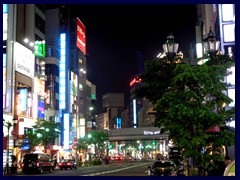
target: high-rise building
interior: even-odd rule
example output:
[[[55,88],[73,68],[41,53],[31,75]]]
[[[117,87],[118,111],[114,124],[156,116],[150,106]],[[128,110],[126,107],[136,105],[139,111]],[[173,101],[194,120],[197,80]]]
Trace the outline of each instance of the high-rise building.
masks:
[[[202,58],[202,59],[198,64],[206,62],[207,59],[203,59],[204,56],[203,55],[207,53],[202,44],[203,39],[207,38],[210,30],[213,32],[217,40],[220,41],[220,46],[219,51],[223,54],[227,54],[231,57],[235,57],[235,4],[197,4],[198,13],[196,27],[196,50],[197,58]],[[229,70],[229,75],[225,79],[225,83],[227,83],[227,89],[225,93],[234,101],[226,106],[225,109],[228,110],[235,106],[235,64]],[[234,160],[235,156],[235,147],[231,147],[225,148],[226,152],[224,153],[228,154],[228,150],[230,155]],[[231,122],[227,125],[235,129],[235,118],[233,118]]]
[[[26,130],[31,129],[37,120],[44,117],[45,73],[45,63],[44,59],[45,55],[44,50],[37,49],[40,47],[44,49],[45,43],[45,23],[46,17],[43,5],[25,4],[3,4],[4,13],[3,22],[4,29],[3,42],[6,45],[3,52],[3,67],[4,71],[3,92],[3,117],[5,121],[13,124],[9,130],[10,141],[8,144],[8,149],[10,149],[11,153],[16,155],[17,160],[20,160],[24,154],[29,148],[29,146],[21,146],[20,140],[24,137]],[[13,143],[13,137],[15,141],[15,147]],[[4,137],[6,132],[4,128]]]
[[[130,89],[131,93],[130,100],[130,115],[131,127],[135,128],[142,127],[149,127],[154,126],[154,123],[155,119],[153,113],[153,105],[145,98],[136,98],[133,92],[136,88],[142,85],[142,79],[137,75],[131,80],[130,85]]]
[[[106,109],[108,120],[107,118],[108,124],[107,130],[108,129],[118,129],[122,127],[122,122],[121,113],[124,107],[124,94],[122,93],[107,93],[102,96],[103,108]]]

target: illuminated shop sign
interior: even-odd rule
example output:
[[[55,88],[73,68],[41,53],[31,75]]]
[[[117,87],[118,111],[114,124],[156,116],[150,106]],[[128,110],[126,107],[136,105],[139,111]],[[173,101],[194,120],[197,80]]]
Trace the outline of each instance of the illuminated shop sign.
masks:
[[[230,42],[235,42],[235,24],[226,24],[224,25],[223,26],[224,40],[225,43]]]
[[[235,45],[235,4],[220,4],[218,5],[219,13],[219,18],[220,36],[221,36],[220,40],[221,50],[223,54],[229,54],[231,57],[231,54],[233,52],[229,52],[226,48],[231,46],[234,47]]]
[[[8,5],[7,4],[3,4],[3,13],[8,13]]]
[[[61,53],[60,61],[59,72],[59,109],[65,109],[66,105],[66,99],[65,101],[66,93],[66,35],[67,34],[63,33],[60,35]]]
[[[91,94],[91,98],[92,100],[96,100],[96,95],[95,94]]]
[[[7,77],[6,68],[6,55],[4,52],[3,57],[3,109],[7,108],[6,107],[6,81]]]
[[[37,92],[37,96],[38,95],[42,97],[45,97],[45,81],[41,80],[36,77],[34,79],[35,84],[34,85],[35,92]]]
[[[130,86],[134,85],[136,83],[140,83],[142,80],[141,79],[137,77],[138,78],[134,78],[130,83]]]
[[[18,90],[20,91],[20,99],[19,110],[24,111],[28,110],[27,109],[27,89],[22,89]]]
[[[116,118],[117,129],[120,129],[122,125],[122,119],[118,117],[119,118]]]
[[[137,104],[136,99],[133,99],[133,120],[134,128],[137,128]]]
[[[64,149],[69,149],[69,114],[67,113],[65,114],[64,115]]]
[[[34,51],[35,56],[41,57],[45,57],[46,53],[46,46],[45,41],[35,41],[34,50]]]
[[[222,20],[225,21],[233,21],[234,19],[234,8],[233,4],[222,4]]]
[[[77,18],[77,40],[76,44],[77,42],[77,47],[82,51],[85,56],[86,53],[86,30],[84,24],[79,20],[81,19]]]
[[[71,73],[71,95],[76,96],[77,96],[77,92],[78,88],[77,89],[78,82],[78,78],[76,74],[72,72]]]
[[[31,78],[33,78],[34,66],[34,55],[31,50],[30,50],[22,45],[16,42],[15,44],[15,48],[14,49],[15,51],[14,55],[15,53],[16,69],[15,67],[16,71],[17,71]]]
[[[7,4],[3,4],[3,40],[7,40],[7,31],[8,21],[7,23],[8,19],[8,5]]]
[[[40,101],[38,101],[38,118],[44,118],[44,102]]]

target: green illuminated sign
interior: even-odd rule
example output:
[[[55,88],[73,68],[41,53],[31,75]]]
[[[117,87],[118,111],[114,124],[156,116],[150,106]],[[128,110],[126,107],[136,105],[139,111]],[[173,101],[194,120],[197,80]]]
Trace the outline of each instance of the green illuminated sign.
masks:
[[[46,53],[46,46],[45,41],[36,41],[35,44],[34,48],[34,52],[35,56],[41,57],[45,57]]]
[[[95,94],[91,94],[91,99],[96,99]]]

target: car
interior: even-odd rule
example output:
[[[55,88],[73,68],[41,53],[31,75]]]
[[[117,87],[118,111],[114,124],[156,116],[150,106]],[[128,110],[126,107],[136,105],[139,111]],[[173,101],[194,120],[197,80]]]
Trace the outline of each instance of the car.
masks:
[[[39,173],[43,173],[43,171],[49,171],[50,173],[52,172],[54,168],[54,164],[52,160],[48,154],[47,154],[29,153],[24,155],[23,160],[21,164],[22,169],[23,173],[35,173],[35,172]]]
[[[148,175],[151,176],[177,176],[177,168],[176,164],[172,161],[168,160],[159,160],[155,161],[151,166],[148,166]]]
[[[117,160],[118,161],[123,159],[121,155],[117,155],[115,158],[115,160]]]
[[[69,169],[77,169],[77,162],[76,164],[75,160],[69,159],[66,159],[62,160],[62,161],[58,163],[58,165],[61,170],[65,169],[66,171],[69,167]]]

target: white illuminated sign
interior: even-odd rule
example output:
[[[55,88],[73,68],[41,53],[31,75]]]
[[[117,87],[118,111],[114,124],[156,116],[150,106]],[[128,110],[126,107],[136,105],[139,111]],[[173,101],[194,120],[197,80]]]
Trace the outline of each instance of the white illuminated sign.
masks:
[[[224,40],[224,42],[235,42],[235,24],[227,24],[223,25]]]
[[[233,4],[222,4],[222,14],[223,18],[222,16],[223,21],[233,21],[234,19],[234,13],[233,9],[234,11]]]
[[[137,112],[136,105],[136,99],[133,99],[133,122],[135,126],[137,122],[137,113],[136,110]],[[134,126],[134,128],[135,128],[135,127]]]
[[[8,5],[7,4],[3,4],[3,40],[7,40],[7,31],[8,21],[7,23],[8,17]]]
[[[17,71],[31,78],[33,78],[34,70],[34,55],[32,51],[20,44],[16,42],[14,47],[15,53],[16,71]]]
[[[69,114],[65,113],[67,114],[64,114],[64,149],[69,149]]]
[[[235,85],[235,66],[230,68],[229,67],[228,72],[229,74],[226,78],[227,84],[230,85]]]
[[[198,43],[197,42],[196,47],[197,58],[199,58],[203,57],[203,50],[202,43]]]
[[[59,109],[65,109],[66,105],[66,98],[65,100],[66,94],[66,63],[66,34],[64,33],[60,35],[61,49],[61,55],[59,71],[59,83]]]

